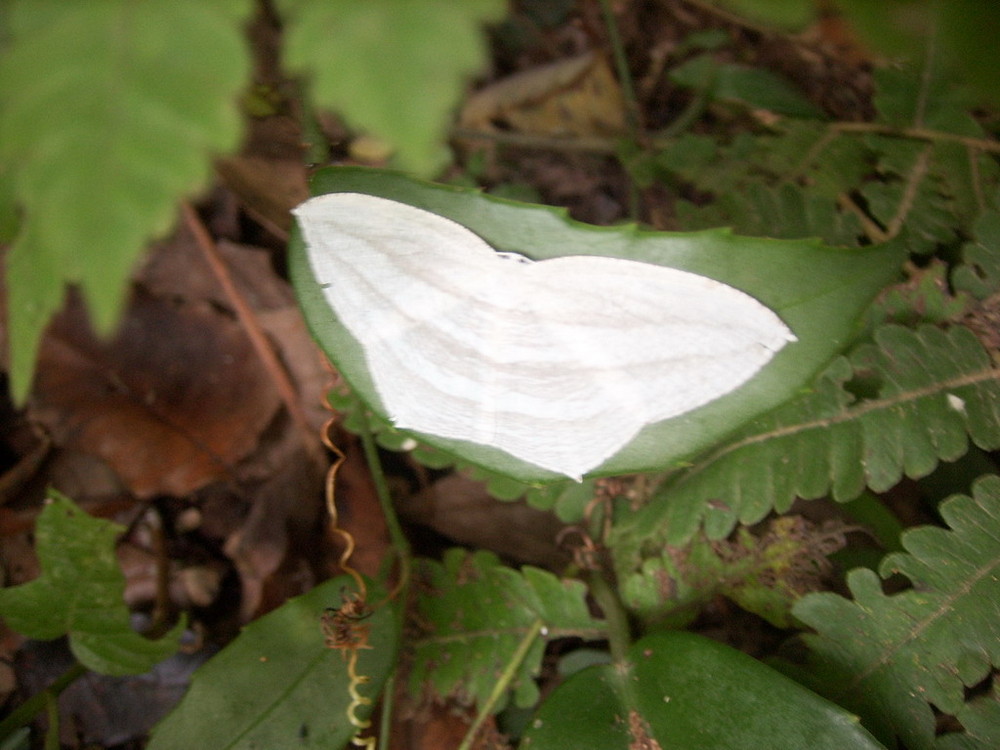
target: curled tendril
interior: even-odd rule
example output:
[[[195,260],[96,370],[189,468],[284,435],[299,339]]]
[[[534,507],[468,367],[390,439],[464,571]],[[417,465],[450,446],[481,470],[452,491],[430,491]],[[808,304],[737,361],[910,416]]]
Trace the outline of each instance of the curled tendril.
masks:
[[[344,541],[344,549],[339,560],[340,568],[353,579],[361,600],[365,600],[367,596],[366,584],[358,571],[349,564],[355,548],[355,540],[349,532],[339,526],[339,516],[335,500],[336,478],[338,472],[346,458],[344,454],[332,440],[331,433],[337,421],[337,416],[334,412],[324,425],[321,432],[322,440],[325,446],[335,455],[335,459],[329,468],[326,476],[325,489],[326,506],[330,519],[330,529]],[[327,397],[324,401],[325,408],[335,412]]]
[[[342,603],[339,608],[328,608],[321,618],[326,647],[340,650],[348,664],[347,668],[349,679],[348,690],[351,700],[346,710],[346,715],[351,725],[357,729],[350,742],[357,747],[374,748],[377,741],[372,737],[360,737],[361,732],[371,726],[370,720],[357,718],[356,712],[359,707],[372,705],[372,700],[358,692],[358,687],[369,682],[371,677],[357,673],[359,650],[371,648],[368,644],[369,625],[363,621],[374,612],[367,602],[367,588],[364,580],[358,571],[349,564],[355,548],[354,536],[339,526],[339,518],[335,500],[336,475],[345,458],[344,454],[332,441],[331,432],[337,418],[335,413],[325,424],[322,430],[322,441],[336,457],[326,474],[325,495],[331,530],[343,539],[344,549],[339,560],[340,567],[354,582],[357,591],[349,593],[345,588],[341,590]],[[333,413],[333,406],[325,399],[325,406]]]
[[[362,706],[372,705],[372,700],[360,694],[357,689],[359,685],[363,685],[371,680],[367,675],[358,675],[356,671],[356,665],[358,657],[358,649],[353,649],[348,662],[348,673],[350,680],[348,690],[352,700],[346,711],[348,720],[357,730],[351,741],[356,747],[375,748],[376,741],[374,737],[363,737],[359,734],[370,726],[372,722],[368,719],[359,719],[355,714],[356,709]]]

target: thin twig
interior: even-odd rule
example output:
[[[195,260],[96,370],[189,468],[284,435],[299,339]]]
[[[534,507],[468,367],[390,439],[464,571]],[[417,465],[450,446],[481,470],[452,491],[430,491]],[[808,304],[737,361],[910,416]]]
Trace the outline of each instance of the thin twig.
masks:
[[[934,142],[945,142],[958,143],[972,149],[995,153],[1000,153],[1000,141],[997,141],[924,128],[900,128],[876,123],[856,122],[831,123],[830,128],[836,131],[846,133],[867,133]]]
[[[485,140],[504,146],[571,152],[583,152],[599,154],[613,154],[617,152],[618,142],[615,138],[589,137],[583,138],[502,131],[489,132],[463,128],[456,128],[451,131],[451,138]],[[1000,141],[961,135],[923,128],[901,128],[877,123],[857,122],[839,122],[828,125],[829,130],[836,134],[852,133],[882,135],[914,140],[957,143],[974,150],[1000,154]],[[654,150],[666,148],[675,141],[673,137],[655,137],[650,140],[650,147]]]
[[[280,362],[251,308],[233,282],[232,278],[213,241],[194,209],[186,201],[181,208],[185,223],[189,228],[246,333],[254,349],[275,385],[282,400],[311,457],[320,460],[319,448],[313,438],[314,431],[309,425],[287,372]]]

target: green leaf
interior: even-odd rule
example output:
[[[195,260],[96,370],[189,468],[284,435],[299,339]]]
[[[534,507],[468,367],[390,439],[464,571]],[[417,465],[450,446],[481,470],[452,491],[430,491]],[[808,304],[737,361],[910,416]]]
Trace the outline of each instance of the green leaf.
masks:
[[[623,578],[620,595],[623,605],[646,622],[679,627],[690,622],[703,606],[718,595],[726,596],[746,610],[757,614],[777,627],[792,628],[791,608],[804,594],[823,589],[823,578],[829,575],[830,565],[826,558],[844,545],[843,533],[837,526],[815,527],[799,516],[783,516],[773,520],[755,534],[744,528],[738,529],[734,539],[713,541],[699,534],[683,547],[665,546],[645,560],[638,574]]]
[[[868,139],[870,147],[879,154],[878,170],[882,173],[883,181],[866,183],[860,190],[871,216],[890,233],[900,233],[910,253],[927,254],[955,241],[958,226],[941,173],[940,165],[935,166],[935,159],[941,149],[921,143],[873,136]]]
[[[140,674],[177,651],[180,635],[186,624],[182,621],[160,640],[150,641],[131,629],[128,609],[123,601],[125,579],[117,561],[114,543],[125,528],[110,522],[90,517],[69,499],[52,490],[51,498],[40,514],[36,525],[35,542],[42,573],[36,580],[12,588],[0,589],[0,613],[9,627],[28,637],[47,640],[68,634],[70,647],[74,655],[83,665],[96,672],[111,675]]]
[[[609,750],[658,747],[664,750],[741,750],[752,747],[780,750],[825,749],[838,750],[883,748],[851,714],[745,654],[696,634],[668,632],[645,637],[631,646],[624,664],[593,666],[577,673],[557,688],[542,705],[522,738],[521,750]]]
[[[967,291],[977,299],[984,300],[1000,288],[1000,211],[986,211],[976,222],[973,229],[975,241],[964,244],[962,251],[963,264],[955,268],[952,275],[952,282],[956,289]]]
[[[954,243],[956,229],[969,222],[982,210],[982,194],[997,183],[998,167],[994,157],[960,144],[939,139],[924,142],[884,136],[869,136],[866,142],[877,154],[881,180],[864,185],[861,192],[873,217],[891,231],[897,226],[903,227],[911,252],[932,253],[939,245]],[[879,69],[875,74],[876,90],[875,103],[880,121],[897,128],[928,129],[970,138],[987,139],[988,135],[970,114],[970,103],[938,56],[928,56],[921,69],[911,66]]]
[[[381,136],[397,148],[400,165],[419,174],[430,175],[444,164],[446,153],[444,147],[451,114],[471,75],[486,64],[485,23],[500,20],[508,5],[502,0],[467,0],[457,3],[446,0],[364,0],[283,0],[277,4],[286,20],[284,39],[289,67],[309,74],[317,104],[334,108],[353,126]]]
[[[20,231],[6,259],[12,391],[19,401],[27,394],[40,335],[49,318],[62,305],[65,283],[79,283],[98,329],[107,333],[119,317],[129,273],[148,241],[166,232],[174,219],[177,199],[201,186],[212,172],[209,156],[235,148],[241,131],[235,97],[249,74],[249,61],[241,27],[252,6],[249,0],[183,0],[167,3],[136,3],[129,0],[95,0],[85,3],[54,3],[43,0],[26,0],[10,8],[12,38],[0,59],[0,159],[24,213]]]
[[[816,12],[815,4],[806,0],[772,0],[762,3],[757,0],[722,0],[721,4],[750,20],[787,29],[801,29],[813,18]]]
[[[998,694],[996,680],[988,694],[972,699],[957,713],[956,717],[965,729],[964,733],[953,733],[941,736],[935,744],[936,750],[993,750],[1000,745],[1000,694]]]
[[[788,83],[769,71],[734,64],[717,62],[709,55],[700,55],[671,70],[669,78],[680,85],[698,89],[709,87],[714,99],[737,101],[752,108],[765,110],[794,117],[811,118],[819,117],[822,113]]]
[[[702,191],[715,193],[717,198],[722,198],[739,189],[748,190],[751,185],[775,189],[792,184],[801,179],[807,180],[811,199],[825,198],[833,205],[840,194],[856,189],[872,167],[871,154],[862,138],[839,132],[833,126],[812,120],[784,120],[771,127],[773,132],[763,135],[740,133],[728,144],[721,144],[706,136],[687,134],[661,150],[656,161],[663,169],[681,176]]]
[[[905,57],[916,61],[927,55],[927,48],[941,50],[949,66],[948,77],[952,89],[963,89],[966,82],[973,86],[984,104],[993,105],[1000,96],[1000,87],[994,74],[1000,62],[1000,55],[992,41],[992,33],[1000,24],[1000,5],[980,0],[950,0],[946,2],[914,2],[910,0],[889,0],[882,2],[867,0],[838,0],[838,7],[847,22],[854,26],[865,43],[893,58]]]
[[[738,425],[787,399],[853,338],[860,313],[879,289],[896,274],[901,258],[896,247],[884,247],[853,251],[822,247],[817,241],[782,241],[736,237],[724,230],[682,234],[642,231],[633,226],[595,227],[568,220],[562,210],[507,201],[464,189],[432,185],[389,172],[352,168],[333,168],[316,174],[314,192],[361,192],[405,202],[452,219],[471,229],[496,248],[542,259],[568,254],[620,257],[680,268],[716,279],[745,291],[779,314],[800,340],[786,348],[756,377],[733,392],[701,408],[646,428],[601,470],[606,474],[653,470],[676,465],[718,441]],[[377,415],[386,416],[367,372],[360,344],[340,325],[310,271],[301,237],[294,235],[290,247],[291,275],[311,331],[355,390]],[[557,476],[489,447],[420,434],[419,439],[489,469],[528,483],[554,481]]]
[[[343,591],[352,585],[349,577],[343,576],[326,582],[248,625],[239,636],[195,673],[190,689],[179,706],[153,730],[148,750],[189,750],[193,748],[236,750],[291,748],[344,748],[357,730],[348,720],[347,710],[351,702],[349,664],[344,654],[325,645],[321,621],[325,608],[341,606]],[[356,689],[372,703],[356,706],[355,718],[366,721],[395,663],[399,637],[395,604],[377,604],[371,616],[355,623],[369,629],[368,648],[359,649],[356,674],[369,678]],[[368,601],[384,603],[385,589],[369,582]]]
[[[845,246],[855,245],[862,230],[855,214],[839,212],[834,201],[790,183],[785,183],[776,188],[757,182],[741,189],[721,194],[714,203],[700,206],[681,200],[677,205],[678,218],[685,227],[695,229],[725,225],[747,235],[789,239],[819,237],[825,242]]]
[[[517,706],[532,706],[539,698],[534,678],[539,674],[546,638],[576,637],[593,640],[607,637],[604,625],[589,614],[582,582],[562,581],[546,571],[526,566],[519,572],[500,564],[495,555],[482,551],[471,554],[459,549],[448,550],[442,563],[426,560],[419,561],[417,613],[415,620],[424,630],[412,643],[412,667],[408,683],[412,694],[423,698],[452,699],[471,705],[482,704],[492,691],[502,671],[509,664],[523,639],[530,633],[536,621],[541,621],[543,637],[535,639],[517,669],[511,684]]]
[[[709,539],[724,539],[737,523],[755,524],[772,511],[787,512],[795,498],[814,499],[830,493],[841,502],[857,497],[867,486],[878,492],[891,488],[905,475],[914,479],[928,475],[941,461],[954,461],[968,450],[968,437],[987,451],[1000,446],[1000,372],[993,368],[988,354],[970,331],[960,325],[944,331],[926,325],[914,332],[896,325],[877,330],[874,345],[861,346],[853,355],[853,368],[847,360],[837,360],[811,392],[748,425],[731,440],[672,476],[647,506],[616,524],[610,540],[620,577],[638,573],[645,548],[684,544],[703,522]],[[848,379],[863,374],[875,382],[867,398],[859,398],[844,387]]]
[[[930,703],[948,715],[987,708],[995,713],[995,705],[966,706],[964,689],[980,683],[1000,661],[1000,620],[997,616],[997,604],[1000,600],[1000,478],[991,475],[975,483],[972,497],[956,496],[943,503],[939,512],[950,528],[922,527],[903,533],[902,542],[907,553],[890,554],[881,564],[880,576],[905,575],[914,588],[891,596],[884,594],[878,577],[866,568],[853,571],[847,578],[854,601],[829,593],[805,596],[794,608],[794,614],[819,633],[806,638],[814,654],[813,668],[821,675],[825,693],[900,737],[910,750],[924,750],[933,746],[935,722]]]
[[[886,290],[869,309],[867,327],[873,329],[888,323],[897,323],[911,328],[923,323],[943,325],[963,320],[968,314],[971,300],[968,295],[961,292],[953,294],[948,282],[949,266],[940,260],[933,257],[926,265],[912,268],[906,283]]]

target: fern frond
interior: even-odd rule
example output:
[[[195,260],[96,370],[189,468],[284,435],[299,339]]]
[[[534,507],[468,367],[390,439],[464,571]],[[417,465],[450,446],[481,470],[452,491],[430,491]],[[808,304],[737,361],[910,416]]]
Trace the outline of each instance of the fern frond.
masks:
[[[828,696],[902,738],[911,750],[928,750],[934,745],[934,719],[930,704],[953,716],[966,709],[964,690],[981,682],[1000,661],[1000,478],[991,475],[975,483],[972,497],[956,496],[943,503],[939,511],[951,530],[925,526],[904,533],[902,541],[907,552],[887,555],[880,568],[882,578],[901,573],[912,582],[912,589],[887,597],[875,572],[865,569],[854,570],[847,578],[853,602],[831,592],[805,596],[794,608],[794,614],[819,634],[805,637],[813,652],[813,668],[822,674]]]
[[[516,705],[529,706],[538,701],[538,689],[532,677],[538,674],[546,638],[574,637],[597,640],[607,635],[603,623],[589,615],[582,582],[558,580],[552,573],[526,566],[520,572],[500,564],[496,556],[487,552],[468,553],[454,548],[444,556],[443,564],[428,560],[419,561],[415,623],[423,631],[412,643],[412,664],[409,682],[412,695],[439,700],[452,699],[467,705],[482,705],[488,698],[501,672],[514,656],[522,639],[536,621],[543,621],[542,637],[535,640],[519,665],[512,686]]]
[[[723,225],[731,227],[740,234],[787,239],[818,237],[826,244],[837,246],[854,246],[861,233],[861,226],[855,214],[839,212],[835,202],[792,183],[785,183],[773,189],[770,185],[749,183],[719,196],[715,202],[702,206],[685,201],[677,201],[676,212],[681,225],[690,230],[705,229]]]
[[[955,268],[952,275],[952,282],[956,289],[966,291],[979,300],[983,300],[1000,290],[1000,211],[985,211],[976,222],[973,229],[975,240],[964,245],[962,251],[963,264]]]
[[[880,155],[878,166],[882,181],[868,183],[860,191],[866,202],[869,214],[879,222],[888,237],[904,235],[909,252],[916,254],[927,254],[955,241],[957,224],[950,204],[946,186],[940,176],[950,162],[940,163],[939,146],[881,136],[869,136],[869,143]]]
[[[957,713],[956,717],[964,729],[964,733],[955,732],[940,737],[935,744],[935,750],[993,750],[1000,745],[1000,688],[995,678],[991,690],[986,694],[968,701]]]
[[[893,324],[875,331],[874,343],[859,347],[850,360],[838,359],[810,392],[745,427],[731,440],[666,481],[649,505],[615,527],[613,543],[619,570],[631,574],[640,567],[643,549],[686,543],[702,523],[710,539],[727,537],[737,522],[752,525],[772,511],[786,512],[796,497],[811,499],[830,494],[840,502],[855,498],[866,486],[876,491],[887,490],[905,475],[915,479],[929,474],[940,461],[954,461],[966,452],[969,438],[986,451],[1000,447],[1000,372],[992,366],[988,353],[968,329],[958,325],[946,331],[927,325],[913,331]]]
[[[888,288],[868,309],[866,329],[871,330],[889,323],[895,323],[910,327],[926,323],[937,325],[953,323],[961,320],[968,314],[972,301],[969,295],[961,290],[953,292],[948,282],[949,268],[944,262],[934,258],[925,266],[912,269],[907,283]]]

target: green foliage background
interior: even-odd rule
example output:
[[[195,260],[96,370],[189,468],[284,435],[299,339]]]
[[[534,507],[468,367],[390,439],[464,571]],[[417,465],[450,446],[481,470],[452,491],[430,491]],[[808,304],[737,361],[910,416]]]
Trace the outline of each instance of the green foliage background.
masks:
[[[631,716],[664,744],[668,730],[664,686],[696,695],[681,718],[724,730],[734,704],[697,701],[721,682],[698,683],[698,665],[731,670],[734,692],[751,683],[788,689],[788,706],[816,698],[777,679],[779,668],[834,702],[808,704],[846,734],[857,728],[849,709],[885,747],[900,739],[915,750],[987,750],[1000,744],[997,643],[1000,489],[989,452],[1000,447],[1000,395],[989,331],[1000,286],[1000,175],[992,133],[968,114],[977,106],[997,107],[999,54],[990,33],[1000,22],[996,3],[841,0],[839,4],[871,43],[910,62],[877,71],[874,123],[826,123],[766,75],[732,66],[714,70],[718,88],[700,92],[722,107],[768,105],[791,115],[768,128],[727,138],[677,132],[629,164],[636,179],[692,187],[711,199],[678,205],[678,213],[689,229],[729,225],[739,232],[785,238],[821,237],[828,245],[889,247],[917,259],[908,284],[884,295],[820,376],[778,408],[714,438],[683,466],[661,466],[655,494],[639,511],[619,501],[606,550],[628,604],[650,621],[671,617],[678,602],[643,584],[652,570],[662,583],[674,571],[664,562],[711,552],[735,527],[790,510],[793,499],[827,497],[844,502],[889,488],[905,477],[918,482],[951,463],[966,483],[952,482],[954,497],[934,507],[945,526],[907,530],[900,550],[847,576],[850,597],[829,593],[808,595],[779,615],[810,630],[806,663],[740,664],[738,655],[683,638],[635,643],[611,671],[601,667],[543,701],[530,747],[559,747],[573,729],[573,712],[590,699]],[[206,185],[211,157],[235,150],[241,131],[237,100],[250,79],[250,57],[241,31],[256,7],[248,0],[170,2],[20,0],[0,7],[0,238],[12,241],[6,260],[11,389],[19,401],[28,393],[38,338],[71,282],[81,285],[97,327],[109,332],[118,318],[128,273],[148,241],[169,230],[178,200]],[[442,164],[444,124],[467,75],[485,62],[480,25],[505,11],[501,1],[283,0],[275,5],[285,24],[287,64],[306,79],[316,104],[337,108],[351,125],[379,134],[399,148],[399,166],[427,176]],[[466,669],[439,670],[440,663],[488,663],[493,675],[514,658],[517,640],[536,622],[586,638],[609,634],[613,626],[588,618],[581,589],[535,571],[515,572],[482,555],[466,560],[454,552],[443,565],[423,565],[421,582],[444,593],[420,597],[428,631],[406,657],[423,672],[413,686],[481,706],[489,687]],[[128,630],[113,553],[114,528],[89,520],[59,497],[39,521],[39,550],[46,573],[36,582],[0,593],[0,612],[21,632],[44,639],[67,633],[82,664],[112,674],[140,671],[172,649],[175,636],[146,643]],[[251,656],[272,647],[286,678],[327,704],[333,724],[312,736],[343,745],[354,731],[344,724],[343,664],[320,643],[313,617],[335,594],[325,586],[257,623],[199,677],[188,701],[155,735],[159,747],[190,746],[184,726],[218,732],[217,746],[240,747],[245,715],[223,725],[206,694],[227,695],[238,669],[252,690],[274,684]],[[531,490],[529,500],[569,521],[582,521],[592,484]],[[372,624],[377,653],[365,668],[379,688],[404,642],[389,610]],[[795,26],[809,20],[806,0],[784,0],[759,19]],[[514,671],[516,698],[529,703],[541,640]],[[472,615],[500,615],[513,595],[535,603],[488,635]],[[297,732],[296,693],[287,691],[266,706]],[[674,72],[674,83],[696,89],[707,79],[699,63]],[[613,675],[657,667],[637,689],[624,688]],[[514,498],[526,489],[508,477],[492,477],[497,494]],[[935,736],[934,709],[955,719],[952,729]],[[856,730],[841,746],[873,747],[871,735]],[[448,464],[454,457],[421,448],[427,463]],[[892,575],[904,590],[887,595],[882,582]],[[729,0],[734,9],[750,11],[766,4]],[[83,595],[101,611],[66,605]],[[970,81],[975,97],[954,83],[956,74]],[[380,439],[398,446],[403,438],[386,430]],[[451,641],[440,633],[455,622],[461,627]],[[752,740],[778,747],[764,729]]]
[[[63,302],[66,283],[79,284],[98,330],[108,334],[120,316],[127,277],[149,241],[163,236],[175,222],[177,201],[204,188],[211,173],[211,158],[237,149],[242,132],[238,98],[250,82],[251,61],[243,29],[257,7],[252,0],[180,0],[168,3],[98,0],[79,3],[21,0],[3,8],[6,33],[0,56],[0,228],[13,242],[6,261],[12,393],[18,402],[27,397],[40,334]],[[505,9],[503,0],[399,2],[395,0],[286,0],[277,4],[285,22],[287,65],[309,79],[316,105],[339,109],[351,124],[379,135],[398,147],[400,165],[426,175],[444,165],[442,140],[449,113],[471,72],[486,59],[481,24],[498,18]]]

